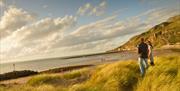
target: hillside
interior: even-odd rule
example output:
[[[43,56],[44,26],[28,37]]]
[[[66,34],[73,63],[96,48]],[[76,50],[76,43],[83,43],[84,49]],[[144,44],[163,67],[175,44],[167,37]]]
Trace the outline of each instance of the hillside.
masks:
[[[32,77],[26,84],[20,84],[20,85],[16,83],[14,85],[10,85],[6,86],[0,85],[0,91],[180,91],[180,59],[179,54],[172,54],[170,55],[166,55],[158,57],[155,57],[155,66],[150,66],[148,69],[146,74],[144,78],[143,79],[140,75],[138,64],[137,62],[133,60],[125,61],[121,61],[109,64],[100,65],[95,68],[88,68],[77,70],[70,72],[62,74],[43,74]]]
[[[141,38],[145,38],[146,40],[150,40],[155,48],[159,48],[164,47],[175,45],[177,46],[178,45],[179,47],[180,43],[180,15],[179,15],[172,17],[167,20],[167,21],[155,26],[148,31],[136,36],[135,36],[128,41],[128,42],[117,48],[112,50],[113,51],[127,50],[131,50],[135,49],[139,42]]]

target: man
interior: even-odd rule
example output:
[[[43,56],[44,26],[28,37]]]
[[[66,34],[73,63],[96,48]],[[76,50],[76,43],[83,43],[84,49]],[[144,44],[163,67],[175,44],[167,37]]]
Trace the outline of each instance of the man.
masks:
[[[148,61],[147,63],[148,57],[148,45],[143,41],[145,41],[143,37],[141,40],[141,42],[138,46],[138,51],[139,57],[138,62],[139,60],[139,65],[142,76],[144,76],[146,71],[145,71],[147,67],[148,69]]]

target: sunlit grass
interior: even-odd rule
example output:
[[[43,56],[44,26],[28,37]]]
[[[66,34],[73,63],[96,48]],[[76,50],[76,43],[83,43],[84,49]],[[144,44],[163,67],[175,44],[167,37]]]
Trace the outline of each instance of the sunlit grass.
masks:
[[[145,77],[144,77],[142,81],[139,82],[137,87],[137,91],[180,91],[180,57],[178,56],[162,56],[164,57],[159,57],[155,59],[159,61],[156,62],[156,66],[150,67],[147,72]]]
[[[80,70],[75,70],[71,72],[69,72],[62,74],[43,74],[32,77],[27,83],[29,85],[35,86],[39,85],[38,86],[43,84],[47,84],[56,85],[54,86],[59,85],[66,86],[73,83],[77,80],[82,80],[82,81],[88,78],[90,70],[89,70],[85,68]]]
[[[134,84],[136,84],[138,80],[139,76],[140,78],[138,66],[136,62],[134,61],[127,61],[125,62],[119,62],[107,65],[107,66],[93,74],[91,78],[91,79],[84,83],[77,85],[74,86],[70,89],[73,91],[122,91],[127,90],[125,91],[132,90],[134,88]]]
[[[60,86],[56,87],[51,85],[44,85],[33,87],[35,86],[26,85],[23,85],[19,86],[15,86],[11,88],[7,89],[0,89],[0,91],[67,91],[67,88],[62,87]]]

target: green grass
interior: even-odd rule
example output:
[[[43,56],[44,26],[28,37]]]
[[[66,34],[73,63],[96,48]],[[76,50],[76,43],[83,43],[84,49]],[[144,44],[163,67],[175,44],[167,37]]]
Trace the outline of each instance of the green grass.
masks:
[[[27,82],[27,84],[22,85],[18,85],[10,87],[0,87],[0,91],[180,91],[180,58],[178,54],[175,55],[155,57],[155,66],[150,66],[147,71],[147,72],[143,79],[140,75],[139,68],[137,63],[138,62],[133,60],[116,62],[114,63],[101,65],[92,70],[93,69],[85,69],[77,70],[75,71],[62,74],[46,74],[35,76]]]

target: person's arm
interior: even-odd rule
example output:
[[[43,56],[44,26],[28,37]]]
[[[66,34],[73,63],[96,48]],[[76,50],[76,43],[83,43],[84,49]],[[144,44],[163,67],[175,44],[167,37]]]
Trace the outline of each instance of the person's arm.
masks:
[[[151,46],[149,44],[148,46],[148,57],[150,57],[151,50]]]
[[[138,46],[138,54],[142,53],[141,52],[141,49],[139,44]]]
[[[154,48],[152,44],[151,46],[152,50]]]
[[[151,44],[150,43],[151,49],[153,49],[153,45]]]

